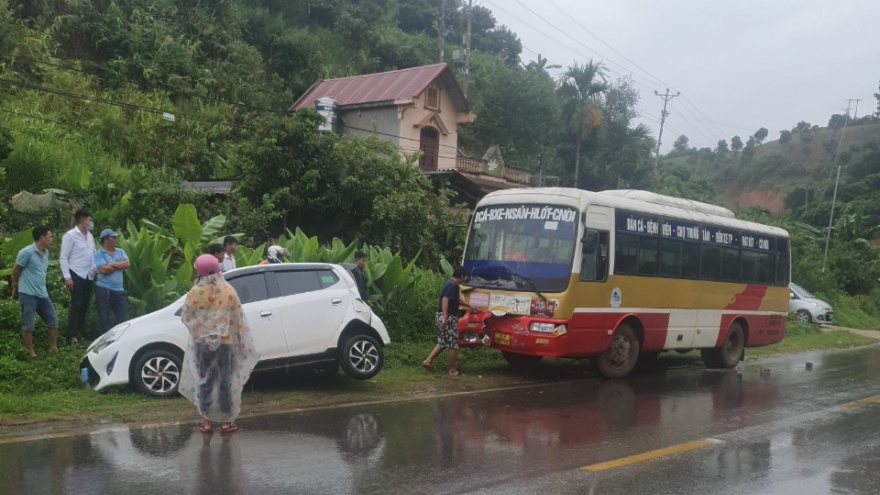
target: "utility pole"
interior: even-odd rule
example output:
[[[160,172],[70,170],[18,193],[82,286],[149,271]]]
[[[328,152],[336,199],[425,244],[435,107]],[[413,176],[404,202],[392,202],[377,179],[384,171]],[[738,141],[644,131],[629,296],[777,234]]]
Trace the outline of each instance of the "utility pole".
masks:
[[[669,114],[666,109],[667,107],[667,103],[674,97],[680,96],[680,92],[676,92],[673,96],[669,91],[667,87],[665,94],[661,94],[655,90],[654,92],[656,96],[663,98],[664,104],[661,114],[661,123],[656,148],[654,168],[656,169],[659,161],[659,156],[663,130],[665,119]]]
[[[446,0],[441,0],[440,27],[440,61],[441,63],[445,61],[445,56],[444,52],[445,44],[445,30],[446,4]]]
[[[853,116],[853,120],[855,120],[857,117],[858,103],[862,100],[860,99],[847,99],[848,105],[852,102],[854,101],[856,103]]]
[[[469,0],[467,16],[467,29],[465,37],[465,42],[464,65],[462,80],[462,89],[465,97],[467,97],[468,89],[469,67],[470,62],[471,40],[471,27],[473,0]]]
[[[826,239],[821,272],[824,274],[826,263],[830,240],[830,234],[832,229],[834,212],[841,168],[839,162],[839,158],[849,117],[850,106],[852,102],[858,100],[848,99],[848,103],[846,111],[846,116],[839,141],[835,158],[835,163],[837,166],[837,171],[828,227],[826,234]]]

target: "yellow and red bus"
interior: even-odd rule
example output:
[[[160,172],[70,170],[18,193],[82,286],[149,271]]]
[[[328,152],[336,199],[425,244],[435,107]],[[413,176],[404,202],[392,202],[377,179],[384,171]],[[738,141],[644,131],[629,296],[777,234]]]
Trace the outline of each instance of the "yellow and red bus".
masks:
[[[542,357],[591,358],[602,375],[617,379],[628,375],[639,361],[652,362],[662,351],[700,349],[705,365],[715,368],[732,368],[742,359],[744,347],[758,347],[782,341],[785,334],[789,298],[790,246],[788,233],[783,229],[738,219],[730,210],[714,205],[637,190],[593,192],[568,188],[508,189],[487,194],[476,206],[471,221],[462,265],[470,272],[462,287],[463,298],[473,309],[458,320],[459,345],[472,346],[489,342],[515,367],[536,364]]]

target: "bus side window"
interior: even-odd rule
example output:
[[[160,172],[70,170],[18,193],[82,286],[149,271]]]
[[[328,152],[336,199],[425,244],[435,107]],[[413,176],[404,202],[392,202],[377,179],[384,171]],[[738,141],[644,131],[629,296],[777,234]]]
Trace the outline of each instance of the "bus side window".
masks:
[[[591,253],[583,253],[580,277],[580,281],[603,281],[607,279],[609,247],[609,237],[608,232],[599,231],[599,240],[596,249]]]

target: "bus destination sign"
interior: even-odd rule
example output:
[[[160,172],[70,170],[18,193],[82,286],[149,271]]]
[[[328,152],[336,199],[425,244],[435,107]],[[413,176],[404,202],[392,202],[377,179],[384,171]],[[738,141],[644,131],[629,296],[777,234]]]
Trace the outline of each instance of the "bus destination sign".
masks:
[[[670,239],[692,241],[739,247],[761,251],[770,251],[772,246],[772,238],[753,233],[736,231],[716,226],[691,223],[673,219],[653,217],[631,212],[617,211],[617,231],[624,233],[632,233]]]

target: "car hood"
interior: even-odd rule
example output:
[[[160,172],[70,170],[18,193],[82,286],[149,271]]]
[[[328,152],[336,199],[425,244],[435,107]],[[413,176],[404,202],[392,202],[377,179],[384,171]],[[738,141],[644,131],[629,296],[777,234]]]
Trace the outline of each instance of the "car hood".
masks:
[[[822,300],[817,299],[813,298],[803,298],[802,301],[812,303],[818,306],[824,310],[827,311],[831,311],[832,309],[830,304]]]

